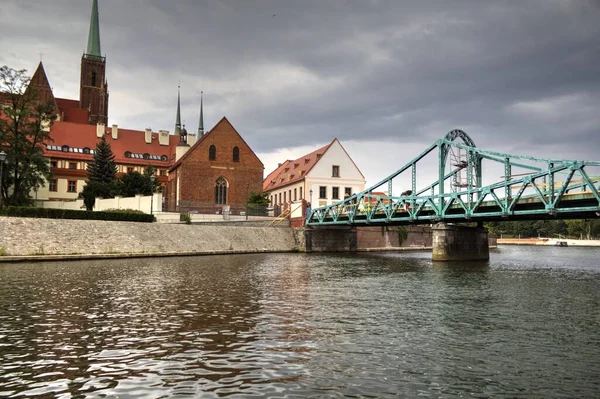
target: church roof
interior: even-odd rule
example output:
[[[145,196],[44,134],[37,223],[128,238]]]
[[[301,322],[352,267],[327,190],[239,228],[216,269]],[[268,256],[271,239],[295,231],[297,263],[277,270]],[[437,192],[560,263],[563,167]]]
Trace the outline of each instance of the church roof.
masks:
[[[221,124],[227,124],[235,132],[250,151],[256,158],[262,165],[262,163],[251,148],[228,120],[225,115],[213,128],[201,137],[198,137],[196,143],[188,150],[182,156],[182,157],[169,168],[169,171],[172,171],[178,168],[181,164],[194,150],[197,147],[208,137],[213,137],[210,135],[214,133]]]
[[[93,0],[91,16],[89,33],[86,54],[95,56],[102,57],[100,42],[99,14],[98,9],[98,5],[97,0]]]
[[[337,139],[334,139],[331,143],[299,158],[295,160],[287,160],[281,164],[272,172],[267,176],[263,182],[263,191],[270,191],[303,180],[305,177],[322,156]]]

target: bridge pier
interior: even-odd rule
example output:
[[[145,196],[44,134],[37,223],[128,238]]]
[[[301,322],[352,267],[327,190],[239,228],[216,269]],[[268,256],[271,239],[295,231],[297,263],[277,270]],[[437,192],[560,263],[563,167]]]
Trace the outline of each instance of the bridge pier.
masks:
[[[432,261],[455,261],[478,260],[489,260],[489,253],[488,230],[483,227],[471,227],[461,226],[443,223],[438,223],[432,227],[433,239],[433,246]]]
[[[311,228],[309,227],[304,230],[305,246],[305,252],[357,252],[357,232],[355,227],[343,226],[328,226],[326,227]]]

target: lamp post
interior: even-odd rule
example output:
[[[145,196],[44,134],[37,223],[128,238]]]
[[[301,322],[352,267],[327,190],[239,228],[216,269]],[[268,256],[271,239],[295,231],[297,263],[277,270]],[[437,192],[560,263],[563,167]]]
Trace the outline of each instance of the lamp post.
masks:
[[[313,191],[312,188],[309,192],[309,202],[312,202]]]
[[[246,212],[245,219],[248,220],[248,215],[250,206],[249,203],[249,192],[248,194],[249,189],[249,185],[247,182],[246,187]]]
[[[151,183],[151,205],[150,214],[153,215],[153,202],[154,190],[154,186],[155,178],[156,178],[154,174],[153,173],[150,177]]]
[[[4,151],[0,151],[0,209],[2,209],[3,204],[2,185],[2,179],[3,165],[6,159],[6,155],[7,155]]]

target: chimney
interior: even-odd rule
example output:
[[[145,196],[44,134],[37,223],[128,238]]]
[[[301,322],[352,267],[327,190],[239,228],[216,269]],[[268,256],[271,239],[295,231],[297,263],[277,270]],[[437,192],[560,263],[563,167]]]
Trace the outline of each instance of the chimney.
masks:
[[[151,128],[147,128],[146,130],[145,128],[145,141],[148,145],[149,144],[152,142],[152,130]]]
[[[102,123],[97,123],[96,128],[96,134],[97,138],[102,138],[105,132],[105,125]]]
[[[118,138],[118,125],[114,124],[112,126],[112,139],[115,140]]]
[[[190,147],[194,145],[196,143],[197,139],[197,135],[192,133],[188,133],[187,138],[187,143]]]
[[[159,144],[162,146],[168,146],[169,144],[169,132],[165,130],[159,130]]]
[[[188,145],[178,145],[176,148],[176,156],[175,161],[178,161],[190,148],[190,146]]]

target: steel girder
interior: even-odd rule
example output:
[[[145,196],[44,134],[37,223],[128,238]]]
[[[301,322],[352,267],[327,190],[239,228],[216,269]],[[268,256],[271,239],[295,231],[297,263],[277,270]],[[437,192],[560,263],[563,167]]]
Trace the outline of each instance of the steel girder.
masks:
[[[548,159],[490,151],[477,148],[471,138],[463,130],[453,130],[433,144],[411,161],[378,183],[363,191],[334,204],[313,209],[306,221],[308,225],[425,224],[443,221],[459,222],[516,219],[535,219],[551,217],[570,218],[600,216],[600,178],[586,174],[585,167],[600,167],[600,162]],[[434,150],[438,150],[438,180],[419,189],[416,174],[418,163]],[[411,189],[399,196],[372,194],[377,188],[387,185],[388,194],[392,194],[392,180],[404,172],[411,173]],[[502,181],[482,186],[482,160],[498,163],[503,166],[504,174]],[[445,183],[466,167],[467,173],[467,184],[461,190],[445,192]],[[449,152],[453,147],[466,152],[465,164],[446,172],[446,166]],[[512,175],[513,168],[520,168],[529,171],[524,175]]]

